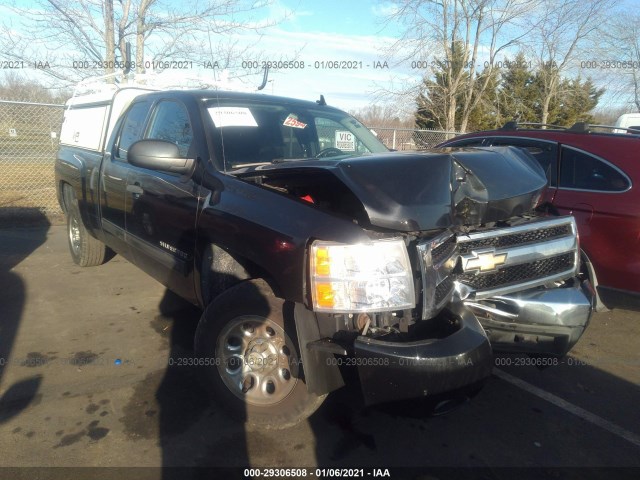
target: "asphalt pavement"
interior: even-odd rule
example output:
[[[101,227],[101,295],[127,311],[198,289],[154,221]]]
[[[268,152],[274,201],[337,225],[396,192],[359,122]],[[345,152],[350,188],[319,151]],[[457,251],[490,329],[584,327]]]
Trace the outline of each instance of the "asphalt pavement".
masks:
[[[479,468],[483,478],[514,478],[508,467],[530,467],[536,478],[611,478],[639,478],[640,463],[640,313],[621,310],[595,314],[585,335],[567,358],[548,368],[539,368],[531,357],[497,356],[494,374],[477,396],[448,415],[429,417],[423,403],[417,401],[366,408],[356,384],[333,393],[312,419],[286,431],[253,430],[235,422],[209,401],[190,367],[177,365],[176,359],[192,357],[193,334],[201,312],[167,292],[164,287],[117,255],[101,267],[82,268],[71,263],[63,226],[0,229],[0,476],[23,477],[69,475],[79,471],[53,467],[104,467],[101,478],[124,478],[118,467],[143,467],[135,477],[168,478],[162,467],[231,467],[244,479],[244,468],[278,467],[331,468],[385,468],[414,467],[417,472],[436,467],[445,469],[422,478],[448,478],[455,474],[446,468]]]

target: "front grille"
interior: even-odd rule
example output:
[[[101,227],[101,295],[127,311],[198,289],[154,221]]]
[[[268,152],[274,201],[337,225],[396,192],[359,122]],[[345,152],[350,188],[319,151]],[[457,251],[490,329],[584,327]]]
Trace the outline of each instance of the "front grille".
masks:
[[[435,302],[434,302],[436,306],[440,306],[444,300],[450,296],[454,288],[454,279],[450,276],[443,280],[440,284],[438,284],[435,290]]]
[[[435,265],[441,264],[442,262],[450,257],[454,251],[456,247],[456,237],[452,235],[443,242],[432,249],[431,252],[432,263]]]
[[[490,290],[507,286],[518,283],[539,279],[561,273],[570,270],[574,268],[575,255],[572,251],[558,256],[544,259],[525,264],[515,265],[505,267],[495,272],[483,274],[465,273],[458,276],[458,281],[470,287],[475,290]]]
[[[472,299],[476,300],[546,285],[550,282],[566,280],[577,273],[578,244],[574,219],[568,216],[547,218],[505,227],[480,229],[470,233],[457,233],[446,231],[440,235],[417,243],[417,251],[421,269],[422,301],[422,319],[434,318],[446,303],[457,296],[463,300]]]
[[[481,238],[467,241],[464,240],[464,235],[458,238],[458,242],[459,254],[464,255],[476,250],[491,248],[502,248],[537,243],[567,236],[573,235],[572,226],[569,224],[555,226],[498,236]]]
[[[423,241],[417,245],[421,271],[422,289],[422,318],[426,320],[435,316],[453,296],[455,288],[454,278],[451,276],[458,258],[456,238],[452,232],[446,231],[440,235]]]

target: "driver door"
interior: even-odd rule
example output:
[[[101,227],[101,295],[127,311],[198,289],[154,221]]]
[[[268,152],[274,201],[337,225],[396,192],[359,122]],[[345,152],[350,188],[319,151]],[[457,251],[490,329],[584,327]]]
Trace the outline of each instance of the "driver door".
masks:
[[[190,174],[178,174],[149,169],[131,165],[128,172],[126,189],[130,206],[126,213],[126,224],[127,240],[137,265],[165,285],[186,299],[195,300],[193,270],[196,236],[195,226],[199,203],[198,193],[199,187]],[[169,141],[177,145],[182,158],[196,158],[203,144],[195,140],[193,117],[184,103],[173,99],[162,99],[153,106],[148,126],[143,138]]]

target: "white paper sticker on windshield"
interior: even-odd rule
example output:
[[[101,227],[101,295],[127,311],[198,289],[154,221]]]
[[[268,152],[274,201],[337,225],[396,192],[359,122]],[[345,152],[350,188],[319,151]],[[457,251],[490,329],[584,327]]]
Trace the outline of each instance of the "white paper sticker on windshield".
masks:
[[[355,151],[355,136],[351,132],[347,131],[335,131],[335,147],[343,151]]]
[[[208,111],[213,121],[215,126],[219,128],[223,127],[236,126],[256,127],[258,126],[249,108],[243,107],[210,107]]]
[[[298,128],[303,129],[308,125],[298,120],[297,116],[293,114],[289,114],[282,125],[287,126],[294,128]]]

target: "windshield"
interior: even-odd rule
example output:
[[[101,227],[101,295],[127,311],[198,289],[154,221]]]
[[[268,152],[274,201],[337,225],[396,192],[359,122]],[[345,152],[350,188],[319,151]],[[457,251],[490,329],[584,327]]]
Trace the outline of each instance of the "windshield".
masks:
[[[217,99],[207,101],[206,107],[214,126],[214,135],[216,139],[216,156],[224,161],[224,170],[297,159],[357,156],[376,153],[389,151],[365,126],[349,115],[336,109],[325,107],[309,108],[303,105],[289,104],[257,99],[247,101]]]

